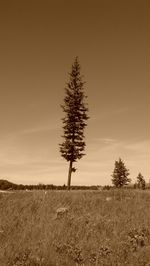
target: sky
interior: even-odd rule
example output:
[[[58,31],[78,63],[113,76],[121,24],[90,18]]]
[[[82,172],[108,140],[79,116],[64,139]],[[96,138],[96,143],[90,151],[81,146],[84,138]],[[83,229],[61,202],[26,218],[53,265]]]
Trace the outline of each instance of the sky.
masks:
[[[88,97],[89,115],[88,125],[85,130],[86,154],[76,165],[77,171],[72,174],[72,185],[104,185],[111,184],[111,175],[113,171],[115,161],[121,157],[130,172],[130,178],[134,181],[140,171],[148,182],[150,175],[150,126],[149,119],[150,107],[149,103],[150,97],[150,0],[75,0],[5,0],[0,3],[0,177],[16,183],[29,184],[35,184],[42,183],[60,185],[67,184],[68,164],[61,156],[59,149],[59,145],[63,140],[61,136],[63,133],[61,120],[64,115],[60,106],[63,102],[65,94],[64,89],[69,78],[68,74],[76,56],[78,56],[85,85],[85,93]]]

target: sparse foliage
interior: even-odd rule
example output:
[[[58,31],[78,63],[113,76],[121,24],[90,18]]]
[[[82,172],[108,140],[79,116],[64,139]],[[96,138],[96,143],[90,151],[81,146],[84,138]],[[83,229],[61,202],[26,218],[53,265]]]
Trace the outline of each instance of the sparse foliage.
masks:
[[[146,185],[145,179],[144,178],[140,172],[137,177],[137,184],[138,188],[140,188],[144,190]]]
[[[126,185],[132,181],[130,180],[132,179],[128,178],[129,174],[129,170],[126,167],[124,163],[121,159],[120,157],[119,160],[115,162],[115,166],[112,176],[112,182],[115,187],[120,188]]]
[[[84,83],[80,74],[80,66],[77,56],[72,66],[71,73],[69,73],[70,78],[65,89],[66,94],[64,100],[64,105],[61,106],[66,116],[62,119],[63,123],[64,136],[63,134],[64,142],[60,146],[61,156],[66,159],[69,163],[68,184],[68,189],[70,189],[71,179],[71,174],[77,170],[73,167],[73,163],[82,158],[83,155],[86,155],[83,152],[85,148],[84,133],[84,129],[86,125],[86,121],[89,117],[87,115],[88,110],[87,105],[84,101],[86,97],[84,94]]]

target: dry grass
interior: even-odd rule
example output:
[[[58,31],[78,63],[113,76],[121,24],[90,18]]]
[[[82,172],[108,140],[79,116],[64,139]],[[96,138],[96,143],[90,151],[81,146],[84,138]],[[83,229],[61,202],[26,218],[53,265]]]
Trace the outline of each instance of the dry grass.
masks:
[[[73,191],[69,192],[48,191],[46,195],[43,191],[25,192],[20,192],[5,194],[0,194],[0,265],[3,266],[57,266],[89,265],[112,266],[120,266],[124,265],[133,266],[150,266],[150,194],[146,191],[138,191],[110,190],[112,191],[92,192]],[[56,217],[56,210],[61,207],[65,207],[69,210],[61,216]]]

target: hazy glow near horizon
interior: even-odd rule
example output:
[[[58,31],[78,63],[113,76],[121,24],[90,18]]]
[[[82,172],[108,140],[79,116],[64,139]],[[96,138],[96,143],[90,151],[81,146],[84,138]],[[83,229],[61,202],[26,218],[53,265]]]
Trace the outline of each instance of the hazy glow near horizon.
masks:
[[[149,76],[150,70],[150,37],[149,33],[150,21],[149,11],[150,3],[139,1],[99,0],[67,1],[14,0],[16,1],[5,1],[0,8],[1,49],[0,54],[1,59],[0,70],[1,75],[0,82],[0,176],[13,182],[27,184],[47,183],[63,185],[67,180],[68,163],[61,158],[58,145],[62,140],[62,120],[63,114],[60,106],[63,102],[65,85],[68,80],[68,73],[76,55],[78,55],[81,65],[81,71],[86,82],[85,87],[85,92],[88,96],[89,112],[90,118],[85,132],[86,138],[86,156],[76,164],[78,171],[72,175],[72,184],[79,185],[89,185],[94,184],[98,185],[111,184],[111,177],[115,160],[121,157],[130,171],[130,176],[133,182],[140,171],[148,182],[150,171],[150,128],[149,119],[150,107],[149,103],[150,97],[150,80]]]

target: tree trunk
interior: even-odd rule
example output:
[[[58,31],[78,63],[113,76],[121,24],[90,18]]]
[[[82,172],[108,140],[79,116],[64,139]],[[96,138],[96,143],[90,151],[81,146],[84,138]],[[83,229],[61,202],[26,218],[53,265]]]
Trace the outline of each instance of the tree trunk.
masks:
[[[73,163],[74,162],[70,161],[69,166],[68,179],[67,189],[70,190],[71,181],[72,167]]]

